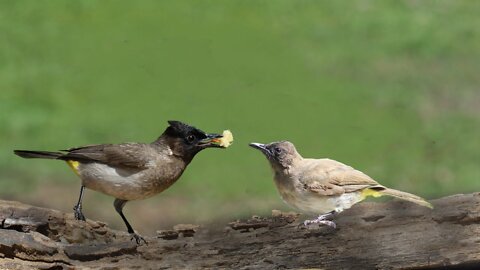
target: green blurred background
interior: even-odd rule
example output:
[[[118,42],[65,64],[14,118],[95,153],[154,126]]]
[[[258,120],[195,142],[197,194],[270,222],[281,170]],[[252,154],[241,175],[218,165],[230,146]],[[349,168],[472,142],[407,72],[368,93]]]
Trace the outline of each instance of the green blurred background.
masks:
[[[215,223],[256,214],[267,214],[274,208],[288,210],[278,197],[266,158],[246,145],[250,142],[267,142],[284,139],[292,140],[304,156],[334,158],[362,170],[385,185],[422,195],[430,199],[451,194],[480,191],[480,166],[480,1],[367,1],[278,1],[0,1],[0,198],[16,200],[70,212],[78,196],[79,181],[64,163],[40,160],[24,160],[13,155],[12,149],[54,150],[87,144],[130,141],[151,142],[165,129],[167,119],[183,120],[209,132],[233,131],[236,143],[227,150],[211,149],[199,154],[179,181],[164,193],[148,200],[129,203],[124,210],[135,228],[146,234],[177,223]],[[89,190],[83,203],[86,217],[107,222],[114,227],[123,230],[123,223],[113,209],[112,198]]]

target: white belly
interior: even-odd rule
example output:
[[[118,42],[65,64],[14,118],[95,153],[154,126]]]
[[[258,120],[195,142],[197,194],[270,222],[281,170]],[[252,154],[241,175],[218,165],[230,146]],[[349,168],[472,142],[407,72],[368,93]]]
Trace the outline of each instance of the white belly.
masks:
[[[155,181],[147,181],[144,176],[145,171],[132,169],[130,170],[113,168],[104,164],[94,163],[89,163],[87,164],[81,164],[79,168],[79,174],[82,180],[82,184],[87,188],[101,192],[119,199],[130,200],[143,199],[149,197],[158,193],[155,187]]]
[[[279,193],[283,200],[289,205],[299,210],[303,213],[307,214],[316,215],[324,214],[336,210],[334,211],[340,212],[351,207],[362,199],[360,192],[356,192],[343,194],[338,196],[320,196],[311,192],[299,194],[292,194],[296,191],[288,192],[284,191]]]

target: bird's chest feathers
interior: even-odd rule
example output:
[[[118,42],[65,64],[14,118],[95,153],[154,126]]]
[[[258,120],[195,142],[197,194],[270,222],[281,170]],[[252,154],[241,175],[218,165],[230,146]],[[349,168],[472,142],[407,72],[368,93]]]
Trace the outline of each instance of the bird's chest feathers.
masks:
[[[174,183],[181,176],[185,169],[185,167],[182,163],[174,161],[160,161],[145,174],[151,175],[155,182],[161,185],[167,185],[167,187]]]
[[[118,198],[128,200],[143,199],[154,195],[164,190],[174,183],[181,175],[185,168],[181,164],[171,160],[163,159],[165,160],[155,160],[146,168],[127,168],[129,167],[118,168],[99,163],[93,163],[81,164],[79,168],[79,173],[84,186]]]
[[[283,173],[277,173],[275,176],[275,183],[281,197],[286,203],[294,206],[295,202],[298,200],[300,195],[295,185],[294,179],[292,179],[291,175]]]
[[[303,183],[297,179],[299,176],[293,173],[287,174],[275,174],[275,181],[280,195],[284,202],[293,207],[307,214],[320,214],[329,212],[333,210],[342,210],[350,207],[359,200],[358,194],[354,193],[344,194],[336,196],[320,196],[314,192],[305,189]]]

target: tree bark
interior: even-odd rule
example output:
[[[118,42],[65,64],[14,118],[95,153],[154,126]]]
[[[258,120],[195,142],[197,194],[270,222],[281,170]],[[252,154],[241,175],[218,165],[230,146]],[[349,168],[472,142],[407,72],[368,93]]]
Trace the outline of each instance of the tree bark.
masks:
[[[103,223],[89,220],[85,222],[73,220],[73,215],[49,209],[40,208],[10,201],[0,201],[0,269],[25,269],[29,268],[54,269],[89,268],[109,269],[126,268],[149,269],[183,268],[194,269],[202,268],[217,269],[231,268],[236,269],[285,269],[296,268],[350,269],[480,269],[480,193],[451,196],[432,201],[436,209],[432,210],[409,203],[394,200],[382,203],[367,202],[359,204],[335,217],[337,229],[311,225],[307,228],[299,225],[301,221],[296,214],[273,211],[272,217],[253,217],[247,220],[232,222],[224,227],[204,228],[191,225],[176,225],[173,230],[161,231],[155,237],[146,237],[148,245],[137,246],[127,233],[110,229]]]

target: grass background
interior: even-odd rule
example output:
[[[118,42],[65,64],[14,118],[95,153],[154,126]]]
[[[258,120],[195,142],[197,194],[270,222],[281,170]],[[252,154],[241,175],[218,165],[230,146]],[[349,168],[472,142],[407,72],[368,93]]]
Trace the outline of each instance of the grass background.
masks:
[[[227,150],[210,149],[198,155],[178,182],[164,193],[148,200],[129,203],[124,211],[136,230],[149,233],[176,223],[207,223],[257,214],[268,214],[272,208],[288,209],[277,196],[270,170],[264,156],[246,146],[251,141],[266,142],[284,139],[292,140],[304,156],[334,158],[362,170],[383,184],[431,198],[457,193],[480,191],[480,75],[480,1],[367,1],[135,1],[51,1],[0,1],[0,197],[70,211],[77,198],[79,181],[62,162],[20,159],[12,154],[13,149],[55,150],[87,144],[130,141],[151,142],[165,129],[167,119],[183,120],[209,132],[233,131],[236,143]],[[124,226],[112,207],[112,198],[88,190],[84,203],[85,215],[93,219],[104,220],[121,230]]]

